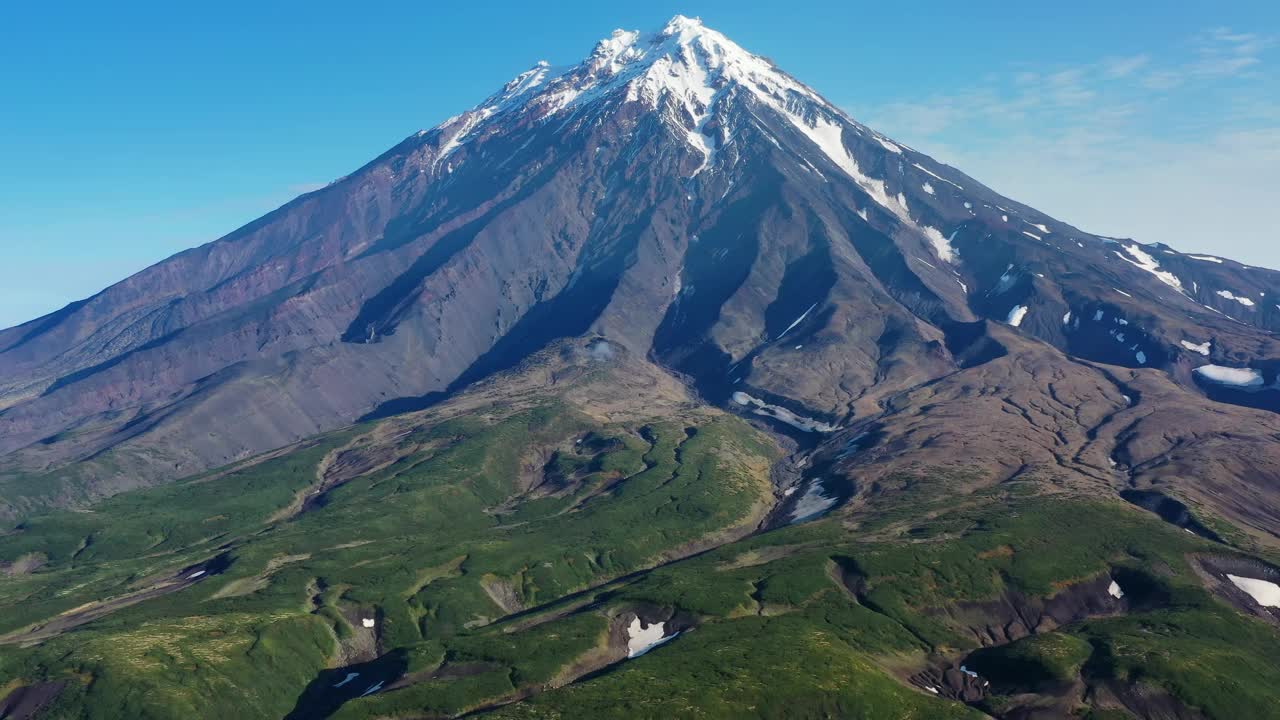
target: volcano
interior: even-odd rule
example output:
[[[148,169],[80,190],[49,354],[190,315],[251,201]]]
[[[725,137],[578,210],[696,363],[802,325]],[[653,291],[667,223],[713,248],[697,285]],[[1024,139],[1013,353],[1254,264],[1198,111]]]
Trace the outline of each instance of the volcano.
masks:
[[[408,138],[356,171],[215,241],[181,253],[58,312],[0,333],[0,444],[5,512],[82,500],[219,466],[357,421],[424,407],[521,361],[558,338],[601,337],[683,376],[710,403],[771,419],[812,439],[880,413],[893,396],[954,373],[996,351],[986,328],[1003,324],[1079,360],[1162,371],[1191,393],[1276,411],[1280,274],[1219,258],[1179,253],[1165,246],[1093,235],[1003,196],[962,173],[858,123],[806,85],[694,19],[677,16],[658,32],[615,31],[576,66],[534,65],[476,107]],[[1252,373],[1235,384],[1214,368]]]

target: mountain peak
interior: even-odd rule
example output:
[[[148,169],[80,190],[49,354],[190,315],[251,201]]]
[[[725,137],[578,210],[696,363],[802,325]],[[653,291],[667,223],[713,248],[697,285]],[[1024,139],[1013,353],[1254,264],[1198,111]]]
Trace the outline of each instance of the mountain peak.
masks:
[[[758,102],[778,110],[795,109],[797,101],[807,105],[822,105],[821,115],[830,117],[842,114],[807,87],[774,66],[770,61],[747,51],[722,34],[704,25],[701,19],[676,15],[658,31],[647,33],[619,28],[597,43],[589,55],[577,65],[552,68],[544,60],[518,75],[477,107],[440,125],[441,161],[491,119],[514,111],[538,120],[565,112],[577,113],[600,101],[640,102],[657,111],[666,101],[675,105],[674,122],[688,131],[688,141],[704,154],[709,165],[717,140],[703,133],[719,99],[735,89],[753,97]]]
[[[711,59],[728,55],[744,57],[754,57],[720,33],[706,27],[700,19],[676,15],[657,32],[643,33],[637,30],[616,29],[610,36],[598,42],[584,65],[607,76],[614,75],[629,67],[635,66],[650,67],[666,58],[690,56],[695,50]]]
[[[704,27],[700,17],[695,17],[691,18],[680,14],[675,14],[663,28],[663,34],[672,35],[684,32],[695,32],[700,30]]]

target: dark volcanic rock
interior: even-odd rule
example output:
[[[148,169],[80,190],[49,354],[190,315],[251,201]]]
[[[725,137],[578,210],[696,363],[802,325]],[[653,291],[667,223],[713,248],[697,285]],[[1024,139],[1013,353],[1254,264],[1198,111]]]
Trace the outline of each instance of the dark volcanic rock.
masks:
[[[9,720],[26,720],[39,717],[43,710],[55,701],[67,684],[66,680],[59,680],[18,687],[14,689],[0,701],[0,717]]]
[[[1113,596],[1108,590],[1113,582],[1110,575],[1102,575],[1092,580],[1071,585],[1048,597],[1030,597],[1011,589],[1001,597],[988,601],[955,603],[938,612],[950,625],[966,629],[978,643],[984,646],[1002,645],[1029,635],[1048,631],[1087,618],[1120,613],[1127,607],[1126,598]]]

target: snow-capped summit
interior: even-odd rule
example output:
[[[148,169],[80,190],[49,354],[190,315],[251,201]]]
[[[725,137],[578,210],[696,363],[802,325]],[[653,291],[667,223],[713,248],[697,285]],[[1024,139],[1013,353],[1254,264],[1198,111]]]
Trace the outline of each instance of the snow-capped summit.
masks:
[[[481,105],[439,126],[448,137],[444,145],[449,151],[479,128],[480,124],[507,111],[517,110],[541,118],[567,112],[576,112],[597,101],[622,100],[628,102],[643,102],[653,109],[669,99],[677,121],[687,126],[689,142],[710,158],[718,141],[705,135],[704,128],[718,94],[732,88],[741,90],[772,107],[785,108],[799,101],[822,103],[826,114],[841,114],[807,87],[774,67],[769,61],[748,52],[697,19],[676,15],[661,30],[650,33],[619,29],[597,43],[586,59],[574,66],[551,68],[544,60],[519,75]]]
[[[860,124],[804,84],[705,25],[699,19],[676,15],[660,30],[648,34],[619,29],[597,43],[588,57],[576,66],[552,69],[544,61],[518,76],[476,108],[439,126],[442,142],[438,162],[449,157],[457,147],[506,114],[515,112],[534,121],[582,113],[601,113],[618,104],[637,103],[660,114],[667,126],[699,154],[700,162],[692,171],[692,177],[717,168],[719,151],[734,140],[745,122],[777,145],[788,143],[761,115],[772,114],[801,135],[883,209],[924,236],[940,261],[956,262],[956,253],[943,233],[911,211],[904,193],[889,193],[885,180],[865,172],[851,147],[860,139],[901,156],[902,146]],[[917,163],[917,167],[934,178],[952,182]]]

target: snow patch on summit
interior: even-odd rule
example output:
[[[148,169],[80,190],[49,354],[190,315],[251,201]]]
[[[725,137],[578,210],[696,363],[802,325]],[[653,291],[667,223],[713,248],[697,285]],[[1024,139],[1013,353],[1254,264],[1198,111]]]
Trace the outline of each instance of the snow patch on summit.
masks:
[[[607,99],[641,103],[663,113],[663,122],[700,154],[703,160],[692,173],[694,177],[713,171],[725,145],[734,141],[733,129],[714,122],[725,98],[748,99],[771,110],[810,141],[877,203],[922,234],[943,261],[954,262],[957,257],[941,231],[912,219],[904,193],[890,191],[885,180],[867,176],[844,144],[846,129],[896,155],[904,155],[904,148],[858,124],[808,87],[775,67],[771,62],[745,50],[721,34],[704,26],[699,19],[677,15],[658,33],[618,30],[597,44],[586,60],[575,66],[553,69],[544,62],[521,74],[479,106],[437,127],[443,142],[434,162],[437,166],[467,140],[480,135],[484,126],[516,110],[535,120],[584,112],[592,102]],[[915,166],[941,181],[958,186],[915,163]],[[781,148],[777,138],[766,132],[765,138]]]

